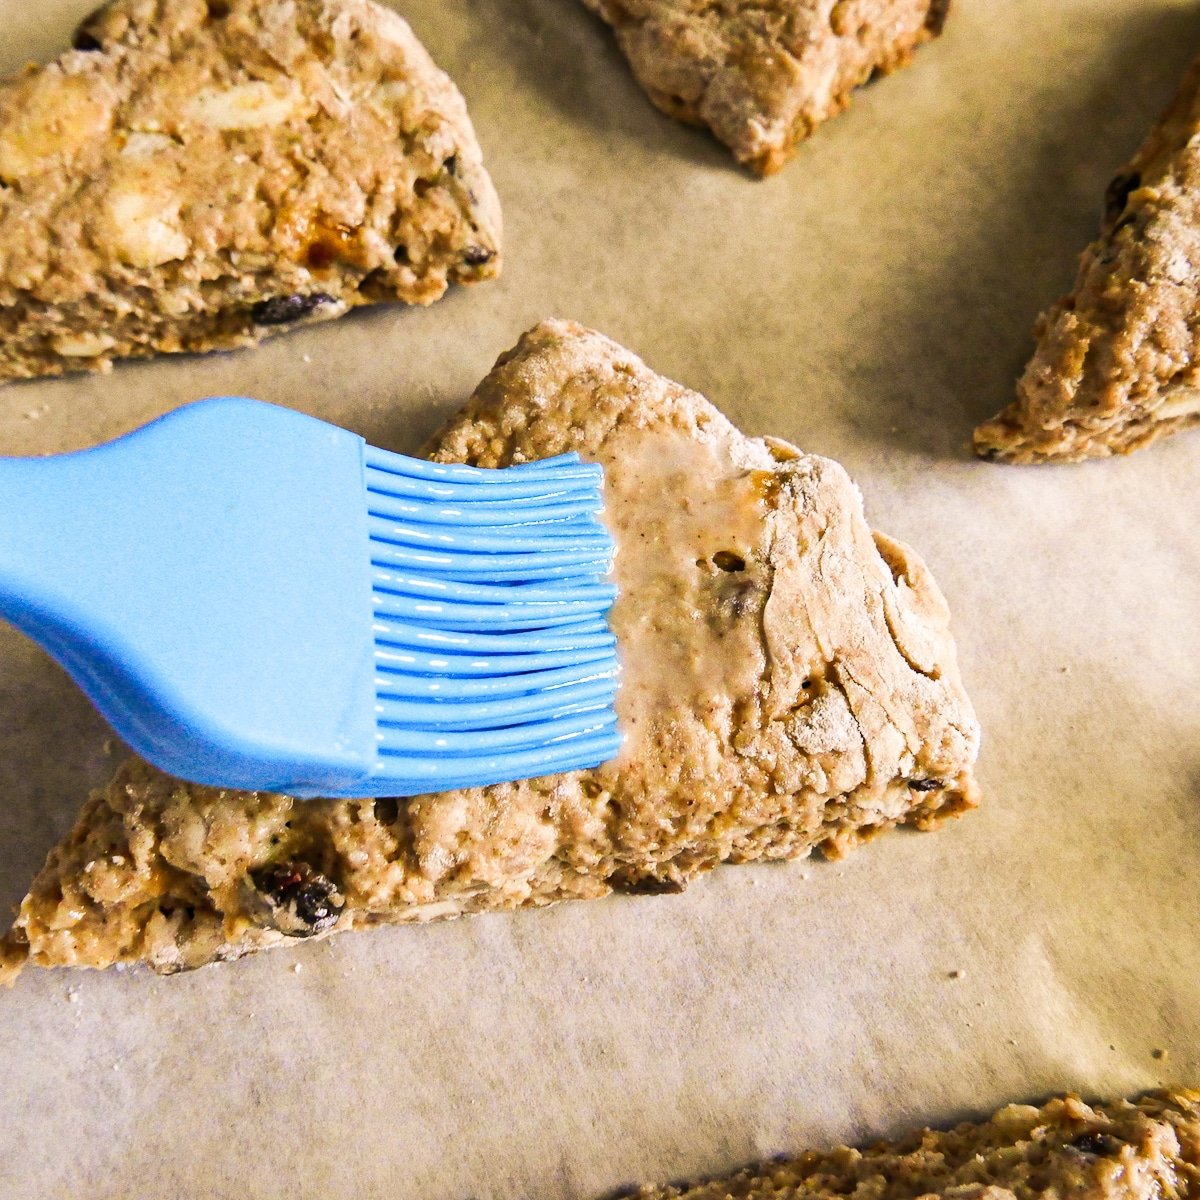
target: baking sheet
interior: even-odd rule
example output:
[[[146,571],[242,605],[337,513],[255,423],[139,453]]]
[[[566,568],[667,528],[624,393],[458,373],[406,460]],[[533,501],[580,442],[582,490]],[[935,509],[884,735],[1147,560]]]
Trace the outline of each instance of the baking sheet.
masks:
[[[844,861],[721,868],[679,896],[623,898],[344,937],[163,980],[145,972],[28,972],[0,1000],[0,1197],[586,1199],[637,1181],[693,1178],[820,1142],[870,1139],[1062,1090],[1124,1095],[1169,1080],[1200,1084],[1200,603],[1200,433],[1120,461],[1059,468],[1009,468],[975,462],[966,449],[972,425],[1001,408],[1030,349],[1033,317],[1069,284],[1110,175],[1137,146],[1200,45],[1200,4],[1183,0],[958,0],[943,40],[920,51],[914,68],[868,87],[779,176],[761,183],[738,172],[721,146],[653,111],[603,28],[573,0],[394,0],[466,96],[505,210],[508,260],[500,282],[454,293],[429,310],[384,309],[291,335],[255,351],[119,367],[110,377],[27,383],[0,389],[0,454],[36,454],[88,446],[204,394],[245,393],[343,423],[388,448],[413,452],[525,328],[551,314],[594,325],[709,397],[749,433],[773,434],[842,460],[861,485],[873,524],[914,544],[931,565],[954,611],[963,674],[984,726],[983,808],[935,835],[895,832]],[[18,634],[0,627],[0,905],[14,904],[91,787],[108,778],[121,749],[59,669]],[[3,70],[55,54],[93,0],[1,0]]]

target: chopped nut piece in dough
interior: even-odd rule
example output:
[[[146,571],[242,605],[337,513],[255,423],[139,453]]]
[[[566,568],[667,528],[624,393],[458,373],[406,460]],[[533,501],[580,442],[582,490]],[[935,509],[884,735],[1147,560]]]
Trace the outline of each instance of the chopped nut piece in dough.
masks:
[[[0,178],[12,186],[54,169],[69,170],[76,155],[90,142],[102,137],[110,127],[115,96],[106,79],[87,75],[73,75],[51,68],[39,73],[26,73],[9,83],[9,95],[6,99],[7,119],[0,126]]]
[[[89,333],[74,334],[57,337],[54,342],[55,353],[65,357],[89,358],[97,356],[112,348],[115,343],[108,335]]]
[[[254,129],[281,124],[297,116],[305,106],[300,98],[292,88],[276,89],[261,81],[253,81],[221,89],[205,88],[189,102],[184,111],[189,120],[213,129],[225,131]]]
[[[119,189],[110,195],[105,202],[104,224],[107,228],[109,244],[120,260],[136,267],[152,267],[186,257],[190,243],[180,227],[181,200],[167,195],[133,189]],[[115,345],[115,338],[108,341]]]

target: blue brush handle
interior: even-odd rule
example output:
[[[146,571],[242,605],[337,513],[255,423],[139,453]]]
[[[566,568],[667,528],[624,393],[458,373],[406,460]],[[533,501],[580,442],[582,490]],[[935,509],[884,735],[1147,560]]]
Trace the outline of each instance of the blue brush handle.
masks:
[[[0,459],[0,613],[55,655],[134,749],[164,769],[187,778],[236,782],[241,788],[286,788],[298,762],[305,764],[307,794],[354,786],[375,762],[372,690],[371,581],[362,564],[368,556],[368,519],[363,502],[363,438],[294,412],[246,400],[224,399],[188,405],[114,442],[85,451],[43,459]]]
[[[300,797],[404,795],[596,765],[615,754],[621,740],[612,706],[618,671],[614,639],[603,622],[616,590],[604,580],[615,547],[599,520],[601,469],[572,455],[497,471],[422,462],[369,447],[356,435],[286,409],[227,397],[186,406],[117,441],[79,453],[43,459],[0,459],[0,613],[52,652],[135,751],[172,775],[215,786],[287,792]]]

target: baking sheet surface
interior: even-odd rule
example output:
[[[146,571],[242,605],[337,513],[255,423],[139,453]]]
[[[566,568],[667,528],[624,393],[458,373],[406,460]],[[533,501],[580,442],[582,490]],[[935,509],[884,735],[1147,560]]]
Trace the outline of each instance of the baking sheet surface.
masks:
[[[707,1175],[815,1143],[866,1140],[1071,1088],[1089,1096],[1133,1093],[1166,1080],[1200,1084],[1200,432],[1117,462],[1025,470],[977,463],[966,450],[972,426],[1008,402],[1037,313],[1069,285],[1110,176],[1140,142],[1200,45],[1200,4],[1186,0],[957,0],[943,40],[919,51],[913,68],[867,87],[772,180],[747,178],[713,140],[657,114],[637,88],[606,30],[573,0],[393,0],[465,94],[505,209],[507,262],[500,282],[454,292],[429,310],[381,309],[281,338],[260,350],[119,367],[109,377],[28,383],[0,389],[0,454],[38,454],[88,446],[202,395],[240,393],[301,408],[399,451],[415,451],[526,327],[552,314],[594,325],[712,400],[749,433],[778,435],[843,462],[862,486],[872,524],[918,548],[951,602],[964,677],[984,727],[983,808],[936,834],[891,833],[845,861],[720,868],[677,897],[624,898],[336,938],[182,976],[29,970],[0,1000],[0,1197],[496,1200],[597,1198],[629,1183]],[[121,752],[83,698],[40,650],[0,626],[0,902],[7,911]],[[2,69],[56,54],[93,0],[0,0]]]

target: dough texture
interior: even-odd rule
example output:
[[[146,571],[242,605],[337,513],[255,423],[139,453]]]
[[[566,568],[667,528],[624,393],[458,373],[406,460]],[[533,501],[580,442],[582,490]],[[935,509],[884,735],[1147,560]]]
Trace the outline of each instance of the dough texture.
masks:
[[[975,432],[975,450],[983,457],[1017,463],[1076,461],[1128,453],[1200,421],[1200,74],[1200,59],[1192,65],[1175,99],[1134,158],[1114,177],[1107,190],[1101,235],[1084,253],[1073,291],[1040,317],[1035,328],[1038,346],[1017,387],[1017,400]]]
[[[169,972],[332,931],[601,896],[612,890],[671,893],[722,861],[800,858],[817,848],[834,858],[899,822],[926,829],[975,805],[978,726],[958,675],[946,604],[921,560],[905,546],[868,529],[857,490],[841,467],[776,440],[747,438],[702,397],[653,373],[635,356],[598,334],[565,322],[546,322],[501,358],[467,405],[433,440],[431,458],[497,467],[574,450],[605,465],[606,521],[616,537],[618,598],[610,613],[623,671],[616,707],[626,739],[618,757],[598,769],[399,800],[294,800],[286,796],[221,790],[179,782],[134,759],[88,802],[74,831],[53,851],[23,903],[8,944],[10,957],[45,965],[97,966],[139,960]]]
[[[254,345],[271,334],[379,301],[434,302],[451,282],[469,283],[494,276],[499,268],[501,213],[462,99],[397,14],[369,0],[114,0],[82,22],[70,52],[0,83],[0,379],[110,369],[113,358]]]
[[[981,1124],[963,1124],[946,1133],[924,1129],[896,1143],[880,1143],[862,1150],[846,1148],[807,1152],[718,1181],[691,1186],[643,1187],[636,1194],[637,1200],[764,1200],[769,1197],[823,1200],[852,1195],[873,1200],[914,1200],[944,1196],[948,1200],[1062,1200],[1065,1196],[1099,1200],[1172,1200],[1195,1195],[1200,1187],[1200,1093],[1182,1089],[1152,1091],[1136,1101],[1088,1106],[1076,1094],[1053,1099],[1041,1108],[1012,1103]]]
[[[694,0],[583,0],[586,5],[610,25],[638,80],[658,108],[684,122],[707,127],[732,150],[737,161],[762,176],[776,173],[820,123],[847,107],[850,91],[876,74],[886,74],[909,63],[915,46],[941,33],[951,0],[720,0],[716,3],[698,3]]]

